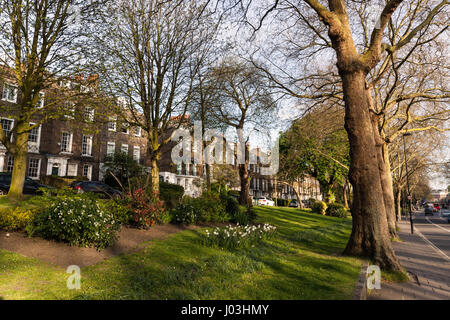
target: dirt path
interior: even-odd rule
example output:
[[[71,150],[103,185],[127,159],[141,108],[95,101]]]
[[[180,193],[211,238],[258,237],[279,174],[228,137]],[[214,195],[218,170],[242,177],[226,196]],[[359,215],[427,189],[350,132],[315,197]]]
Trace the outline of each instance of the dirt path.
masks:
[[[149,230],[140,230],[132,228],[123,227],[118,234],[119,238],[113,246],[99,252],[94,248],[88,248],[72,247],[58,242],[45,240],[41,238],[28,238],[25,233],[17,232],[9,232],[9,237],[6,236],[7,232],[0,230],[0,248],[27,256],[27,257],[36,258],[64,268],[70,265],[77,265],[81,267],[92,265],[104,260],[123,253],[128,253],[135,252],[146,246],[144,243],[154,239],[162,239],[172,234],[188,229],[192,230],[199,227],[184,227],[168,224],[153,227]]]

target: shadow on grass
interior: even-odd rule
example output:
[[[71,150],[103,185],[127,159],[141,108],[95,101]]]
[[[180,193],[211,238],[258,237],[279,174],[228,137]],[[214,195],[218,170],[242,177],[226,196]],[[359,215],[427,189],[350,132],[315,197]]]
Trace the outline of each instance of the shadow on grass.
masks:
[[[137,253],[119,256],[94,266],[83,269],[85,283],[83,292],[74,298],[79,299],[346,299],[350,297],[360,269],[359,262],[350,258],[332,257],[323,255],[343,250],[349,233],[348,222],[333,218],[281,210],[270,211],[258,209],[259,222],[267,222],[278,226],[278,236],[253,248],[230,251],[201,245],[201,230],[186,231],[172,236],[168,239],[155,241],[152,245]]]
[[[258,208],[259,219],[266,221],[277,226],[277,233],[288,240],[298,244],[308,250],[323,254],[339,254],[343,251],[351,233],[351,219],[344,219],[319,215],[307,212],[297,209],[276,209],[277,214],[275,217],[269,208]]]

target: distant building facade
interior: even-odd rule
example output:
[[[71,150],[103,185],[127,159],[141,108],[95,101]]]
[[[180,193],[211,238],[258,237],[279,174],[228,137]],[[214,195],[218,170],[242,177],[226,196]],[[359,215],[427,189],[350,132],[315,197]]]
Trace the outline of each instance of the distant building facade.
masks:
[[[119,122],[115,116],[101,111],[101,107],[91,107],[87,104],[77,105],[60,99],[59,105],[69,112],[45,121],[30,132],[28,142],[27,176],[38,181],[42,176],[53,175],[64,177],[84,177],[90,180],[103,180],[105,173],[104,160],[106,156],[119,152],[126,153],[143,166],[150,170],[150,162],[147,156],[147,139],[143,130],[139,127],[131,128]],[[205,165],[189,163],[176,165],[172,162],[171,153],[176,142],[172,141],[162,148],[162,154],[159,162],[160,172],[160,181],[181,185],[185,188],[185,194],[195,198],[202,193],[202,185],[206,177]],[[264,196],[269,198],[296,199],[296,195],[291,186],[281,183],[274,177],[261,175],[260,166],[251,163],[249,169],[251,178],[250,183],[250,194],[253,198]],[[98,79],[94,76],[86,77],[80,76],[71,81],[62,81],[50,89],[40,93],[37,107],[38,111],[32,118],[30,125],[41,122],[42,117],[38,110],[49,104],[55,104],[61,90],[78,90],[87,94],[94,93]],[[14,126],[14,115],[17,110],[14,106],[20,103],[20,94],[13,80],[14,76],[3,71],[0,78],[1,100],[0,122],[4,131],[9,134]],[[298,191],[302,201],[310,198],[321,199],[319,184],[314,178],[306,177]],[[0,172],[11,172],[14,164],[14,158],[0,142]],[[237,171],[237,166],[233,161],[232,167]],[[187,128],[191,126],[187,117]],[[11,140],[16,139],[12,133]],[[166,133],[171,134],[172,128]]]
[[[430,200],[433,202],[444,202],[449,198],[447,190],[432,190],[430,194]]]

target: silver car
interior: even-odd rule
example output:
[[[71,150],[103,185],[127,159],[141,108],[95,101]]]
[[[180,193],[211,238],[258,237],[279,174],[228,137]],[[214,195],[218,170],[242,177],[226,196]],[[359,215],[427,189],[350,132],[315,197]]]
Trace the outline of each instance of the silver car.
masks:
[[[441,216],[444,217],[450,217],[450,209],[441,209]]]

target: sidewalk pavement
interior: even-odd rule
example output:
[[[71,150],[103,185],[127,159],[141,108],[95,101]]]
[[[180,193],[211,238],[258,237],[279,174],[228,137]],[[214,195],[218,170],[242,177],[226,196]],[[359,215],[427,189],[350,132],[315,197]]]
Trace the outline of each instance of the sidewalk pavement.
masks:
[[[396,254],[402,265],[409,274],[411,280],[406,283],[391,283],[383,281],[379,290],[374,289],[370,293],[367,299],[370,300],[450,300],[450,262],[443,256],[437,252],[424,240],[415,231],[413,235],[410,234],[410,226],[408,222],[403,221],[399,223],[400,229],[399,235],[403,242],[395,242],[393,243]]]

